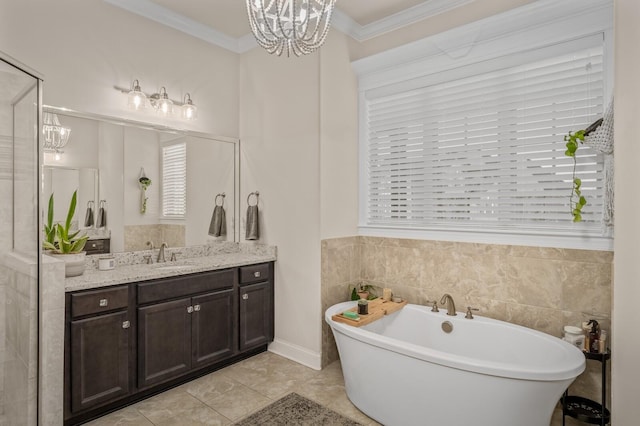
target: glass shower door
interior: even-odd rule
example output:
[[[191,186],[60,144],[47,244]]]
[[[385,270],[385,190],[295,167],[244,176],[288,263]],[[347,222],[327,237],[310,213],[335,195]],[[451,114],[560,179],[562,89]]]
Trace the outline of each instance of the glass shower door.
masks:
[[[40,272],[39,199],[38,183],[39,155],[39,119],[41,107],[41,80],[23,67],[12,64],[0,54],[0,425],[36,425],[38,416],[38,317]]]

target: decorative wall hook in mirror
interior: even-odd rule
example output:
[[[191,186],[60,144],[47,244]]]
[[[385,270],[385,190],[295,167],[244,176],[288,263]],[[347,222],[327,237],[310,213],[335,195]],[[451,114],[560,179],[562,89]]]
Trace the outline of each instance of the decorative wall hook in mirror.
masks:
[[[195,120],[197,117],[197,108],[193,103],[190,93],[184,93],[183,102],[172,100],[169,96],[165,87],[161,87],[158,92],[150,94],[143,92],[137,79],[132,82],[131,88],[123,88],[118,86],[114,86],[115,89],[123,93],[127,94],[127,105],[129,109],[136,111],[144,111],[149,107],[158,114],[166,117],[177,118],[181,118],[187,120]],[[174,108],[175,105],[180,108]]]

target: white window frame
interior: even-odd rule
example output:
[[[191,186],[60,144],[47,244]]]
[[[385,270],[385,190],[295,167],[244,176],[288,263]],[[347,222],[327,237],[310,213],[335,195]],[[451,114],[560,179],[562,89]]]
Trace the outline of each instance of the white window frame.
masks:
[[[180,142],[169,142],[161,144],[160,154],[162,182],[161,199],[161,217],[163,220],[174,221],[182,221],[186,219],[187,209],[187,193],[186,195],[187,187],[187,147],[186,142],[182,141]],[[182,214],[165,214],[165,202],[168,196],[167,192],[171,187],[165,180],[165,159],[164,152],[167,147],[183,146],[184,152],[184,164],[182,165],[184,170],[184,210]],[[169,196],[173,196],[170,193]]]
[[[613,5],[611,0],[544,0],[492,17],[445,32],[414,43],[357,61],[352,64],[359,81],[360,170],[359,183],[359,235],[404,238],[411,238],[497,244],[506,244],[598,250],[613,250],[612,230],[604,228],[598,233],[562,231],[508,230],[486,231],[478,228],[406,227],[372,225],[367,223],[368,185],[367,167],[368,161],[367,94],[386,86],[418,79],[429,79],[444,72],[455,74],[467,67],[481,69],[486,63],[504,60],[506,64],[518,53],[540,49],[583,38],[600,36],[603,40],[605,103],[608,103],[613,85],[613,48],[612,41]],[[571,223],[571,215],[567,212],[567,222]]]

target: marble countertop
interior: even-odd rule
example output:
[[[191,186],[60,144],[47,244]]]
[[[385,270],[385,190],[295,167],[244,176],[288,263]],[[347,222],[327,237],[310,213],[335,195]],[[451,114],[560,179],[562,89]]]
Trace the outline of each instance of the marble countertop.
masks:
[[[254,253],[238,252],[236,253],[221,253],[207,256],[187,258],[172,262],[168,261],[163,263],[119,265],[112,270],[99,270],[95,268],[87,268],[82,276],[65,278],[65,292],[97,288],[120,284],[136,282],[200,272],[229,268],[277,260],[275,254],[269,253]]]

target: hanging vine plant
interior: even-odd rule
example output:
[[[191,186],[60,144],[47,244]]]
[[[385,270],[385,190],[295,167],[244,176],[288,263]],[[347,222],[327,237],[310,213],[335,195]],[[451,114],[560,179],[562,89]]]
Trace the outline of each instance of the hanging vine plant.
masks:
[[[587,200],[582,194],[581,189],[582,181],[576,175],[577,160],[576,159],[576,153],[580,145],[584,143],[585,138],[592,132],[602,124],[603,120],[602,118],[591,124],[587,129],[570,132],[564,136],[564,140],[566,143],[566,148],[565,155],[573,159],[572,184],[572,189],[570,197],[570,208],[573,218],[573,222],[580,222],[582,219],[582,208],[587,204]]]

